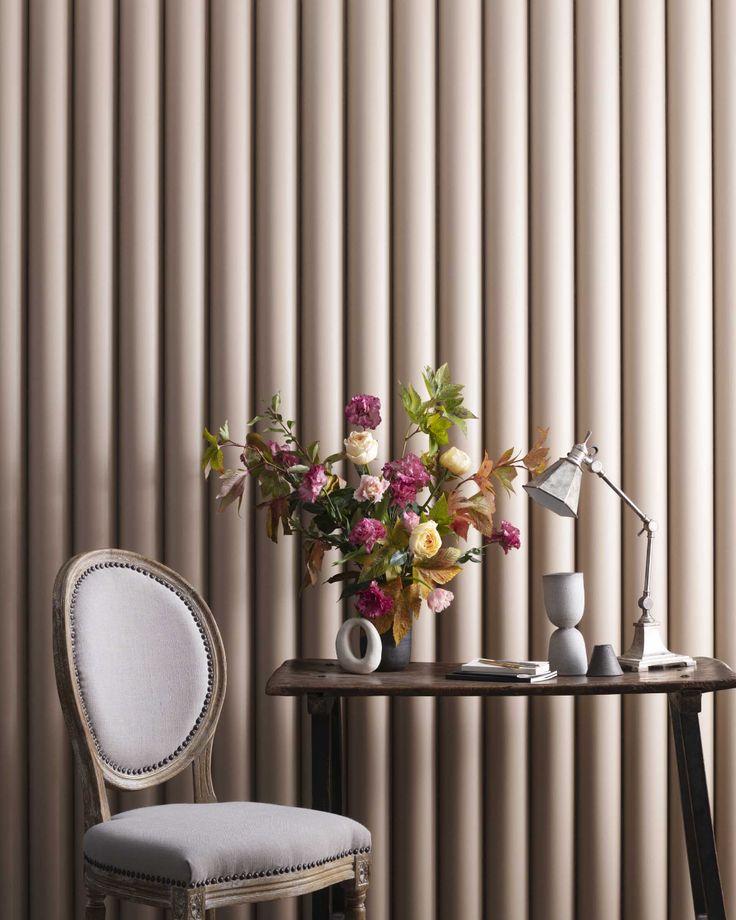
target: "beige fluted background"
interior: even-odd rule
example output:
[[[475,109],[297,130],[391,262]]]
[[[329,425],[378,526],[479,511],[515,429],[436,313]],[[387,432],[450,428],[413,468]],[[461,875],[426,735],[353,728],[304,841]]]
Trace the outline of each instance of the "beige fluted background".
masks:
[[[273,549],[253,512],[218,516],[198,470],[201,427],[228,417],[235,429],[278,387],[308,437],[340,444],[345,397],[361,390],[383,400],[382,457],[388,458],[403,432],[395,381],[416,379],[423,364],[449,360],[479,418],[465,446],[474,456],[528,443],[536,425],[550,425],[553,455],[591,427],[608,470],[663,526],[654,569],[657,610],[676,648],[736,662],[733,458],[736,446],[736,0],[78,0],[0,0],[0,509],[0,686],[3,699],[0,870],[4,916],[20,920],[70,920],[79,914],[79,797],[55,692],[50,649],[50,590],[55,571],[70,553],[112,543],[158,557],[181,571],[209,597],[229,651],[229,689],[214,760],[220,797],[309,803],[308,721],[296,703],[263,696],[270,671],[286,657],[329,654],[343,611],[330,587],[298,596],[299,547],[287,541]],[[354,701],[347,708],[349,811],[373,830],[376,856],[370,920],[666,920],[685,920],[691,909],[663,700],[603,699],[579,701]],[[586,573],[588,609],[582,626],[588,642],[628,642],[643,573],[636,522],[599,483],[589,481],[578,527],[529,507],[523,497],[499,500],[500,512],[523,527],[523,550],[461,577],[453,609],[415,629],[415,659],[544,655],[549,631],[541,601],[541,573],[574,567]],[[736,906],[736,700],[723,696],[702,715],[727,905]],[[183,778],[162,791],[116,797],[120,808],[187,797]],[[230,916],[296,920],[298,907],[282,903]],[[150,920],[155,913],[129,907],[109,911],[112,920]]]

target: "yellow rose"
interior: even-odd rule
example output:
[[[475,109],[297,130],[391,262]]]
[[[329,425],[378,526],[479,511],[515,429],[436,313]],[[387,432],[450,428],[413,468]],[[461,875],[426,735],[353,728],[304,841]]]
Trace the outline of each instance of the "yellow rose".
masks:
[[[344,442],[347,456],[350,461],[357,465],[366,465],[376,458],[378,450],[378,443],[373,436],[370,431],[353,431]]]
[[[412,531],[409,540],[409,547],[416,559],[421,560],[429,559],[435,556],[441,547],[441,538],[438,532],[437,525],[433,520],[418,524]]]
[[[471,466],[471,459],[468,454],[454,446],[452,446],[445,451],[440,457],[440,464],[451,473],[457,476],[461,476],[468,472]]]

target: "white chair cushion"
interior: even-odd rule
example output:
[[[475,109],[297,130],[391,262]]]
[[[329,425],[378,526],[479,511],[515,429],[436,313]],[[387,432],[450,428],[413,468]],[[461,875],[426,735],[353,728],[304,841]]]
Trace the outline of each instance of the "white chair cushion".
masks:
[[[88,830],[84,837],[84,857],[94,866],[127,875],[191,887],[208,883],[282,874],[313,867],[345,855],[371,850],[371,836],[367,828],[348,818],[314,810],[250,802],[175,804],[146,807],[120,813]]]

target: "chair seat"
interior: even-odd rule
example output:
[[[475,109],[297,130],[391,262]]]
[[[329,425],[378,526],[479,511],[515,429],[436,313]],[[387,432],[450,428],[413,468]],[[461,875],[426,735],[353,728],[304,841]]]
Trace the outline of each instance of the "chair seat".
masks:
[[[230,802],[206,804],[174,804],[146,807],[119,813],[110,820],[89,828],[84,837],[84,857],[94,866],[128,876],[190,887],[217,882],[283,874],[313,867],[347,855],[370,850],[371,833],[357,822],[341,816],[313,810],[252,802]]]

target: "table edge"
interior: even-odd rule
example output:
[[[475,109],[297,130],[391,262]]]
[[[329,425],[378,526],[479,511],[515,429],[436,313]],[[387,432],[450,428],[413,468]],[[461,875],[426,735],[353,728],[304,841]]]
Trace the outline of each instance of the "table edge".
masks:
[[[269,677],[265,690],[266,695],[274,697],[294,698],[311,696],[332,697],[378,697],[382,698],[395,697],[409,698],[414,697],[434,698],[457,697],[495,697],[504,698],[538,696],[542,697],[561,696],[611,696],[684,693],[709,693],[736,688],[736,671],[719,659],[702,656],[695,659],[718,663],[729,669],[733,675],[733,679],[708,680],[687,682],[691,674],[697,674],[697,670],[682,677],[682,687],[654,683],[630,684],[605,684],[587,683],[572,687],[553,683],[521,684],[476,683],[469,681],[447,681],[446,687],[442,685],[429,689],[407,687],[386,688],[386,692],[376,692],[376,687],[354,688],[292,688],[274,687],[273,678],[287,664],[301,659],[286,659]],[[448,669],[453,667],[456,663],[446,662]]]

